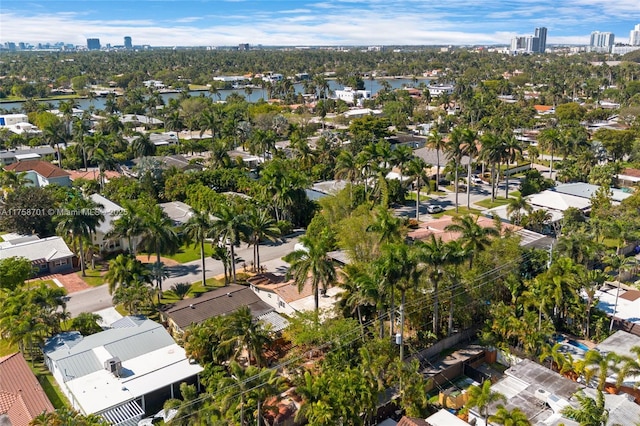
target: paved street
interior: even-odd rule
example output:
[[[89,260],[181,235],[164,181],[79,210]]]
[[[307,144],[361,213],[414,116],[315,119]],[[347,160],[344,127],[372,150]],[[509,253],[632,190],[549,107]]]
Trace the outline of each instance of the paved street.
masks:
[[[112,300],[106,285],[69,294],[69,299],[67,303],[67,310],[74,316],[82,312],[95,312],[112,306]],[[269,242],[261,244],[260,249],[261,264],[270,272],[285,273],[288,265],[280,259],[293,250],[302,231],[286,237],[282,241],[274,243]],[[201,280],[201,259],[179,265],[168,267],[170,275],[163,283],[163,290],[169,289],[175,283],[191,283]],[[242,272],[244,261],[248,266],[253,258],[253,248],[244,244],[236,248],[237,264],[237,272]],[[221,262],[207,257],[205,264],[206,266],[207,277],[221,276],[224,272]]]

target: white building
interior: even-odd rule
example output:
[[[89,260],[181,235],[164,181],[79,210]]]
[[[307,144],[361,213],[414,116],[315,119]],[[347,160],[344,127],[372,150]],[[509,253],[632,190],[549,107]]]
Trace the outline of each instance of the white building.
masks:
[[[364,99],[371,99],[371,92],[366,90],[355,90],[351,87],[345,87],[341,90],[336,90],[335,93],[336,98],[344,101],[349,104],[353,104],[361,106]]]
[[[603,32],[595,31],[591,33],[589,47],[589,51],[595,52],[606,53],[611,53],[613,47],[615,43],[615,35],[610,32]]]
[[[25,114],[7,114],[5,115],[0,115],[0,127],[5,127],[15,125],[21,123],[29,123],[28,116]]]
[[[131,316],[120,319],[111,325],[111,329],[85,337],[76,331],[61,333],[47,340],[43,349],[45,363],[53,375],[62,391],[68,398],[73,408],[86,415],[96,413],[112,424],[134,426],[151,406],[161,405],[165,400],[180,397],[179,387],[181,383],[198,383],[198,377],[203,368],[186,357],[184,349],[177,344],[162,325],[140,316]]]
[[[450,95],[452,94],[454,90],[454,86],[452,85],[438,84],[434,85],[429,85],[428,88],[429,92],[432,97],[436,97],[440,96],[444,94]]]
[[[636,24],[638,25],[635,25],[634,29],[630,31],[629,44],[632,46],[640,46],[640,24]]]

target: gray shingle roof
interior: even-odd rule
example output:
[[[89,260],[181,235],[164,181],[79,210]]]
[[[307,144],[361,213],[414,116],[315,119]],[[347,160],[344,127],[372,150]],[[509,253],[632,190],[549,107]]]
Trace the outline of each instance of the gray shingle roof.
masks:
[[[40,239],[27,239],[26,241],[22,239],[18,242],[11,241],[0,243],[0,259],[12,257],[24,257],[32,261],[44,259],[48,262],[68,258],[74,256],[73,252],[70,250],[62,238],[57,236]]]
[[[229,314],[244,306],[248,306],[253,316],[258,317],[274,310],[270,305],[263,301],[248,287],[237,285],[230,285],[203,294],[199,297],[183,300],[165,308],[164,315],[172,319],[175,324],[182,329],[187,327],[192,324],[196,324],[213,317]]]

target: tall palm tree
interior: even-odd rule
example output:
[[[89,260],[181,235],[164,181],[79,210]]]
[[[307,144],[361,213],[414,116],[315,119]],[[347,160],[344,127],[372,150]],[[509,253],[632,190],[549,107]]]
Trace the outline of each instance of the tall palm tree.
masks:
[[[504,134],[500,139],[501,144],[502,148],[502,159],[506,164],[508,169],[509,164],[511,164],[515,162],[522,157],[522,147],[519,141],[515,137],[512,132],[507,133],[509,134]],[[509,175],[510,175],[506,169],[505,174],[505,198],[509,200]]]
[[[212,226],[213,222],[211,216],[204,211],[196,210],[185,224],[182,230],[187,242],[192,242],[196,245],[200,246],[202,277],[202,285],[206,286],[205,240],[212,236]]]
[[[437,238],[432,234],[428,242],[419,241],[416,245],[418,252],[417,256],[427,269],[427,277],[432,286],[433,304],[433,333],[438,335],[440,329],[439,306],[439,283],[443,276],[445,266],[448,261],[449,251],[446,245],[441,238]]]
[[[174,229],[172,220],[168,217],[159,205],[155,205],[150,210],[142,212],[142,225],[144,229],[141,235],[141,239],[140,246],[148,253],[156,253],[155,275],[158,291],[158,302],[162,296],[162,282],[163,274],[160,272],[163,265],[161,258],[161,254],[172,254],[176,252],[180,244],[178,235]]]
[[[125,200],[122,204],[124,211],[117,219],[113,221],[113,225],[112,229],[107,235],[107,239],[112,240],[121,239],[123,238],[127,240],[128,252],[134,256],[137,254],[138,237],[140,237],[144,231],[142,208],[130,200]]]
[[[335,179],[346,179],[350,184],[350,196],[352,199],[352,187],[359,179],[363,175],[355,158],[349,150],[341,150],[336,159],[335,174]]]
[[[440,176],[440,152],[445,150],[447,146],[447,142],[443,137],[438,131],[438,129],[434,127],[427,138],[427,147],[436,150],[436,157],[437,161],[436,168],[436,192],[439,188]]]
[[[489,424],[488,421],[489,414],[488,409],[491,404],[500,401],[506,402],[505,396],[497,392],[491,390],[491,380],[485,380],[481,386],[472,386],[467,389],[468,399],[466,405],[467,408],[477,407],[481,416],[483,416],[485,425]]]
[[[113,294],[119,286],[130,286],[137,282],[151,284],[151,271],[141,262],[134,257],[130,255],[119,254],[116,258],[110,260],[108,270],[104,277],[108,285],[109,294]]]
[[[251,360],[254,359],[258,368],[264,363],[264,348],[271,341],[268,331],[264,327],[262,322],[255,320],[248,306],[243,306],[230,314],[225,326],[222,331],[224,337],[220,344],[221,349],[225,352],[230,353],[237,359],[240,354],[244,351],[248,352],[247,362],[251,366]]]
[[[144,157],[148,156],[152,156],[156,153],[156,148],[155,144],[151,141],[149,133],[136,132],[133,140],[131,144],[131,148],[136,158]]]
[[[98,208],[102,207],[92,200],[77,195],[64,205],[63,214],[59,215],[55,218],[58,232],[70,235],[71,238],[79,244],[79,254],[82,277],[86,276],[86,270],[84,258],[84,241],[88,239],[94,232],[100,223],[105,218]]]
[[[499,138],[495,133],[487,132],[481,136],[481,144],[480,157],[483,162],[490,165],[491,169],[492,198],[492,202],[495,202],[496,188],[499,178],[499,167],[496,175],[496,165],[499,165],[502,159],[502,153]]]
[[[428,166],[422,158],[418,157],[414,157],[405,165],[405,172],[413,181],[417,190],[416,205],[416,221],[419,221],[420,193],[422,184],[427,183],[427,193],[430,193],[430,185],[428,185],[428,177],[425,170]]]
[[[472,168],[473,162],[479,153],[476,141],[477,135],[474,131],[468,128],[462,128],[461,144],[460,149],[463,155],[468,156],[467,163],[467,208],[470,208],[470,192],[472,180]]]
[[[245,215],[239,214],[236,204],[225,205],[220,206],[215,212],[217,220],[213,222],[213,237],[218,240],[220,245],[227,246],[228,244],[231,260],[231,272],[232,282],[236,284],[236,267],[235,248],[240,242],[240,237],[246,233],[246,228]]]
[[[493,227],[483,227],[478,224],[479,216],[474,217],[470,215],[465,215],[452,218],[453,223],[444,228],[448,231],[459,232],[461,235],[460,239],[463,244],[464,248],[475,255],[486,248],[490,243],[492,237],[499,236],[499,231]],[[471,269],[473,266],[473,256],[471,256],[469,266]]]
[[[462,148],[464,137],[463,128],[457,127],[451,132],[446,148],[446,154],[447,156],[453,164],[454,170],[454,180],[455,202],[456,213],[458,212],[459,206],[459,190],[458,192],[459,184],[459,169],[463,155]]]
[[[553,176],[553,170],[554,152],[560,148],[561,140],[561,136],[558,130],[554,128],[552,128],[541,130],[538,140],[543,149],[550,151],[550,161],[549,178],[551,179]]]
[[[246,217],[245,228],[244,230],[246,234],[245,237],[248,243],[253,246],[253,264],[256,271],[260,271],[261,267],[259,249],[260,243],[265,240],[276,241],[280,235],[280,231],[275,221],[269,214],[267,210],[263,209],[254,208],[250,209]]]
[[[305,235],[300,238],[300,242],[304,247],[304,249],[295,250],[282,258],[291,265],[287,275],[289,278],[293,278],[298,287],[298,291],[302,291],[306,284],[309,283],[314,294],[314,302],[315,306],[316,320],[318,320],[320,287],[324,294],[328,287],[336,281],[337,275],[336,269],[334,264],[327,254],[331,249],[331,237],[325,233],[312,237]]]
[[[400,170],[400,183],[403,184],[402,174],[406,168],[406,164],[414,158],[413,151],[409,146],[405,145],[401,145],[391,151],[391,164],[396,167]]]

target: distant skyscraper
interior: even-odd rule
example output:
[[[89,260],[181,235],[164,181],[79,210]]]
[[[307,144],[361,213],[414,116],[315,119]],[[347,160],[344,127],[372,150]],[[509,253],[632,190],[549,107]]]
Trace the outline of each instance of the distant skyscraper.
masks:
[[[610,53],[614,44],[615,35],[610,32],[603,32],[595,31],[591,33],[589,48],[589,50],[593,52]]]
[[[129,36],[125,36],[124,39],[124,45],[125,49],[132,49],[132,38]]]
[[[97,38],[90,38],[88,39],[87,40],[87,46],[88,50],[100,50],[101,46],[100,44],[100,40]]]
[[[630,35],[629,44],[632,46],[640,46],[640,24],[636,24],[638,25],[635,25],[634,29],[630,31]]]
[[[538,52],[543,53],[545,52],[546,48],[547,32],[547,28],[545,27],[539,27],[535,29],[535,37],[539,38],[539,48]]]

